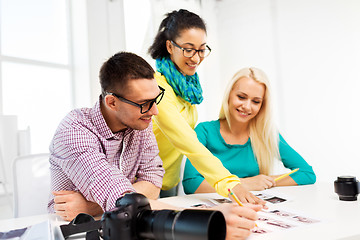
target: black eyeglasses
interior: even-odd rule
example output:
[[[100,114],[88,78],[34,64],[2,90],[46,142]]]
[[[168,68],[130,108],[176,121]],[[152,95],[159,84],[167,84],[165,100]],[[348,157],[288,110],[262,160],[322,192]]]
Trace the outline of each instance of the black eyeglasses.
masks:
[[[171,43],[175,46],[182,50],[183,50],[183,56],[189,58],[193,57],[197,52],[200,58],[204,58],[208,56],[210,54],[211,50],[211,49],[208,45],[204,46],[206,47],[205,49],[201,49],[197,50],[192,48],[185,48],[181,47],[173,41],[171,39]]]
[[[159,88],[161,91],[157,97],[153,99],[149,100],[142,104],[139,104],[124,98],[114,93],[108,92],[107,93],[107,94],[112,95],[119,99],[121,101],[140,108],[140,113],[143,114],[149,112],[155,102],[157,106],[158,105],[162,99],[165,91],[165,89],[159,86]]]

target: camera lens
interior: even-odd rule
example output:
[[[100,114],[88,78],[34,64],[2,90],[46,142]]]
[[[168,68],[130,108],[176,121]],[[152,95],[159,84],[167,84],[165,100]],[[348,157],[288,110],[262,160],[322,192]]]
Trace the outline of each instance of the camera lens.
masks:
[[[116,208],[104,213],[101,220],[102,230],[102,238],[105,240],[114,240],[118,239],[129,240],[153,239],[160,240],[221,240],[225,239],[226,233],[226,224],[224,216],[220,211],[202,210],[189,209],[181,211],[167,210],[151,210],[149,202],[144,195],[137,193],[129,193],[116,201]]]
[[[138,215],[137,229],[140,239],[174,240],[218,240],[225,239],[226,233],[226,225],[224,217],[222,213],[218,211],[202,210],[194,210],[187,210],[180,211],[166,210],[161,210],[157,211],[147,210],[143,211],[139,217]]]
[[[337,178],[337,179],[334,183],[335,192],[339,195],[339,199],[345,201],[355,201],[357,200],[357,196],[360,190],[360,185],[359,181],[356,180],[356,177],[350,176],[341,176]]]

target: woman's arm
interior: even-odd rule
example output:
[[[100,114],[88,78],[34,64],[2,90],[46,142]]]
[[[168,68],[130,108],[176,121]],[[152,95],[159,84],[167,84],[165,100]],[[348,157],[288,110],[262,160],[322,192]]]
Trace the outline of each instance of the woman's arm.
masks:
[[[252,177],[242,178],[241,177],[241,182],[244,187],[250,191],[259,191],[263,190],[268,189],[275,186],[284,186],[297,185],[290,177],[290,180],[286,179],[282,179],[276,183],[275,184],[274,178],[276,177],[272,176],[261,175],[263,174]],[[205,193],[216,192],[214,188],[205,180],[203,180],[194,193]],[[279,182],[281,184],[276,184]]]
[[[280,134],[279,137],[279,148],[280,156],[281,160],[286,168],[293,170],[299,167],[299,170],[288,177],[282,179],[276,182],[276,186],[294,185],[298,185],[313,184],[316,180],[316,176],[311,166],[292,148],[288,144]]]
[[[217,191],[221,196],[227,196],[227,190],[228,188],[232,189],[241,182],[236,176],[231,174],[222,164],[219,159],[212,155],[210,151],[199,142],[195,132],[182,116],[176,106],[178,100],[170,85],[167,84],[165,78],[157,73],[156,76],[159,85],[166,89],[162,102],[158,105],[159,115],[154,117],[155,122],[162,132],[176,149],[183,154],[188,157],[193,165]],[[246,190],[242,191],[239,188],[237,194],[242,194],[241,198],[245,201],[253,203],[254,202],[263,202]]]
[[[286,177],[281,179],[277,181],[276,182],[276,186],[294,186],[299,185],[290,177]],[[282,175],[272,175],[271,177],[274,179]]]

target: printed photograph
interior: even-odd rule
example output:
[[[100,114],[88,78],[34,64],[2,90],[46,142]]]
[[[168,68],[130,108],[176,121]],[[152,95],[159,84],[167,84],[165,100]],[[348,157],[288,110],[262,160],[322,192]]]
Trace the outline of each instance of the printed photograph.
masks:
[[[213,207],[208,204],[204,203],[198,203],[200,204],[195,204],[190,206],[190,207],[203,208],[209,208]]]
[[[281,210],[272,210],[270,211],[269,212],[269,213],[274,214],[278,216],[287,217],[291,217],[296,215],[292,213],[291,213]]]
[[[270,198],[275,197],[272,195],[270,195],[262,193],[259,193],[254,195],[257,196],[259,198],[264,200]]]
[[[295,225],[293,225],[277,220],[273,219],[269,219],[271,220],[266,221],[267,224],[279,227],[285,229],[287,229],[295,227]]]
[[[258,221],[261,221],[267,224],[279,227],[283,229],[288,229],[296,226],[289,223],[272,218],[270,218],[266,216],[260,216],[259,218],[258,216]]]
[[[254,195],[261,199],[269,202],[274,203],[272,204],[281,203],[287,201],[287,199],[272,195],[268,194],[260,193]]]
[[[263,234],[273,232],[269,230],[261,227],[256,227],[250,231],[252,231],[252,233],[259,234]]]
[[[267,217],[259,217],[258,220],[261,221],[269,221],[269,218]]]
[[[221,199],[212,199],[218,203],[222,204],[223,203],[231,203],[232,201],[228,199],[224,198],[219,198]]]
[[[300,222],[305,223],[313,223],[320,222],[319,220],[313,219],[308,218],[300,216],[295,216],[292,218]]]
[[[269,198],[267,199],[263,199],[274,204],[283,202],[287,201],[286,199],[278,197],[274,196],[276,197]]]

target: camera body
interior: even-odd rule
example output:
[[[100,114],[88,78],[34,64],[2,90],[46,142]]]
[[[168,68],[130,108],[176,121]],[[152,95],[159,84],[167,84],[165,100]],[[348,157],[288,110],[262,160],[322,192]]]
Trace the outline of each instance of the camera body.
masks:
[[[340,176],[334,181],[334,185],[335,191],[339,196],[339,199],[345,201],[356,201],[357,199],[357,195],[359,194],[360,190],[360,185],[359,181],[356,180],[356,177],[350,176]]]
[[[226,233],[226,224],[225,219],[222,213],[218,211],[204,210],[196,210],[190,209],[181,211],[167,210],[151,210],[150,204],[144,195],[137,193],[129,193],[118,199],[116,203],[116,207],[112,210],[104,213],[101,220],[102,230],[102,238],[106,240],[139,240],[146,239],[169,240],[218,240],[225,239]]]
[[[126,194],[123,198],[119,198],[116,203],[116,208],[111,211],[105,212],[102,217],[102,232],[104,240],[117,239],[138,239],[136,232],[136,223],[138,215],[145,210],[151,210],[150,205],[146,197],[140,194],[134,193]]]

